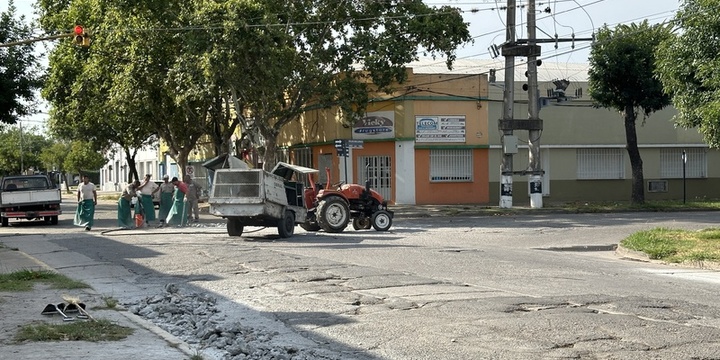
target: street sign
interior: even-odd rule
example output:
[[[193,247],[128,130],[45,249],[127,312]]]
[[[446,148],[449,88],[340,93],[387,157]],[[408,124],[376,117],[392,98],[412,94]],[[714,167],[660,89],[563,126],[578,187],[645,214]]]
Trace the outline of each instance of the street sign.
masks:
[[[363,149],[363,140],[347,140],[348,147],[351,148],[359,149]]]
[[[335,139],[334,141],[334,145],[337,151],[338,156],[347,157],[349,156],[348,144],[348,140],[342,139]]]

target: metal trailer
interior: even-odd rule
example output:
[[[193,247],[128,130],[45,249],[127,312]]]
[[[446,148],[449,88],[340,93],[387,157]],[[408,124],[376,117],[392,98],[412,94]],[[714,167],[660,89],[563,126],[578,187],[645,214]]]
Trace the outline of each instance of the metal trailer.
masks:
[[[211,215],[227,218],[227,231],[229,236],[241,236],[245,226],[277,227],[280,237],[284,238],[291,237],[294,233],[295,224],[302,224],[306,222],[308,207],[305,194],[307,190],[302,181],[302,177],[319,172],[318,170],[280,162],[275,167],[270,173],[261,169],[245,169],[241,168],[215,169],[212,188],[208,201]]]

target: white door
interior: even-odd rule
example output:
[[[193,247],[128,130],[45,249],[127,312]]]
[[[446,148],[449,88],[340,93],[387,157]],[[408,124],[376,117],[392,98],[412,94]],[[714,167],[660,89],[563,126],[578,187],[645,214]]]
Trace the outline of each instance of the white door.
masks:
[[[360,156],[358,159],[358,165],[357,172],[358,184],[364,185],[366,179],[370,179],[370,187],[382,195],[385,200],[391,200],[392,193],[391,181],[392,177],[391,156]]]

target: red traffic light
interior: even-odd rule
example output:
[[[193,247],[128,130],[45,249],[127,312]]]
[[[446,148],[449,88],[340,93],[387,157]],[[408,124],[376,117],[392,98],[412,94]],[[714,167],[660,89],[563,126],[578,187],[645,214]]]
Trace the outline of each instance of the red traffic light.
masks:
[[[83,27],[79,25],[76,25],[74,29],[74,33],[77,35],[83,35],[84,31]]]

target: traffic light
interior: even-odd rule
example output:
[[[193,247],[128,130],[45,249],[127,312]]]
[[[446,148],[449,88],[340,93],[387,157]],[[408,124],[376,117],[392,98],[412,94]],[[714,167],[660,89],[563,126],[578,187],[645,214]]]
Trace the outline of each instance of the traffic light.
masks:
[[[74,29],[73,39],[73,43],[78,46],[89,47],[90,43],[90,36],[81,25],[76,25]]]

